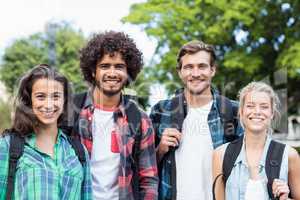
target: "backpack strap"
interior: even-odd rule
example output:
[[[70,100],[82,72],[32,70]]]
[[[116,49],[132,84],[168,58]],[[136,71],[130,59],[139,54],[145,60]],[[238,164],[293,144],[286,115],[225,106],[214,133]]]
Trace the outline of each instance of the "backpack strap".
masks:
[[[222,169],[223,173],[224,183],[226,185],[227,180],[230,175],[233,168],[235,162],[241,150],[243,143],[243,137],[241,137],[236,140],[228,144],[228,145],[225,151],[223,161]]]
[[[83,92],[83,93],[76,94],[73,96],[72,115],[69,115],[67,120],[61,123],[59,126],[63,131],[65,133],[68,135],[72,135],[73,133],[74,127],[76,124],[76,123],[78,120],[81,110],[84,105],[85,100],[87,95],[87,92]],[[70,124],[71,122],[71,126]]]
[[[182,132],[182,126],[187,113],[187,107],[185,99],[183,92],[183,90],[179,90],[171,100],[170,111],[170,127],[176,129],[180,132]],[[169,147],[169,151],[166,155],[166,159],[173,164],[171,164],[171,169],[170,182],[172,187],[171,192],[171,199],[176,199],[177,193],[176,170],[175,151],[177,147]]]
[[[73,101],[74,105],[74,116],[73,120],[74,118],[74,123],[78,120],[80,113],[81,109],[83,108],[84,104],[87,94],[87,92],[82,92],[84,93],[75,94]]]
[[[86,158],[84,149],[79,137],[74,136],[76,135],[70,135],[72,136],[67,136],[68,140],[75,152],[82,166],[84,166],[85,162],[86,162]]]
[[[10,138],[9,157],[9,164],[7,181],[6,200],[11,200],[14,193],[14,184],[16,169],[19,158],[23,155],[25,141],[24,137],[19,136],[21,135],[14,134],[10,134]]]
[[[238,125],[237,118],[237,114],[238,110],[237,107],[233,106],[232,107],[232,102],[227,97],[220,95],[218,95],[217,98],[217,106],[220,113],[220,116],[223,123],[224,135],[224,136],[228,142],[234,141],[234,140],[238,138],[238,136],[236,135],[237,123]]]
[[[184,94],[182,93],[180,93],[171,99],[171,127],[174,128],[178,129],[181,133],[184,119],[185,119],[187,112],[187,106],[185,100]]]
[[[140,146],[142,138],[141,127],[141,112],[135,102],[134,102],[128,98],[129,97],[124,96],[125,105],[125,111],[128,121],[129,128],[131,135],[133,135],[135,139],[135,142],[133,146],[132,153],[132,157],[133,161],[132,166],[133,175],[132,184],[134,199],[140,199],[139,192],[139,166]]]
[[[285,144],[280,143],[273,140],[271,140],[270,146],[269,146],[266,159],[265,168],[266,173],[268,180],[267,187],[269,196],[272,200],[275,199],[275,198],[272,191],[272,186],[274,179],[279,178],[280,174],[280,171],[282,160],[285,147]]]

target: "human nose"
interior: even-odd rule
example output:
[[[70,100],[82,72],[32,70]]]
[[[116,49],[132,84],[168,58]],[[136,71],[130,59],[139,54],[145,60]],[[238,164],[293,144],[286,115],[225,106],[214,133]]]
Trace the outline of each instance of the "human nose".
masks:
[[[111,74],[115,74],[116,70],[115,66],[113,65],[111,65],[108,71],[110,75]]]
[[[53,109],[54,105],[55,105],[55,101],[50,97],[49,96],[46,100],[45,107],[48,111],[49,110]]]
[[[201,71],[198,67],[194,67],[191,71],[191,75],[194,76],[200,76],[201,72]]]
[[[261,110],[260,106],[255,106],[254,109],[255,114],[259,114],[261,111]]]

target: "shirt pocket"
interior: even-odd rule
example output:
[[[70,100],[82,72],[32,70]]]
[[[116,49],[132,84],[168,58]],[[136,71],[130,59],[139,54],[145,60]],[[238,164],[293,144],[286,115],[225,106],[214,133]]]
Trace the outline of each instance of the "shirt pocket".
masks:
[[[63,176],[67,176],[66,177],[70,176],[80,180],[83,180],[83,167],[79,160],[77,156],[70,156],[62,162],[62,167],[64,168],[60,171],[63,171]],[[87,162],[89,162],[88,158],[86,161]]]

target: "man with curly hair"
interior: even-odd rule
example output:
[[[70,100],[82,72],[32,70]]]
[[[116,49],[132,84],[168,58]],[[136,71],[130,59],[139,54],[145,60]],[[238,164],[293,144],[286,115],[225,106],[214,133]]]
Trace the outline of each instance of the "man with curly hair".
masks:
[[[74,125],[74,132],[80,134],[82,142],[89,151],[93,186],[93,193],[94,199],[109,200],[116,200],[145,199],[150,200],[157,199],[157,191],[158,183],[153,128],[150,120],[147,116],[137,105],[134,101],[122,94],[122,89],[130,84],[130,82],[135,80],[143,65],[142,54],[137,48],[133,40],[127,35],[122,32],[110,31],[94,35],[80,52],[80,66],[85,80],[89,83],[90,87],[88,91],[83,95],[75,97],[75,105],[80,108],[78,119]],[[138,115],[137,123],[133,119]],[[82,101],[77,99],[82,98]]]

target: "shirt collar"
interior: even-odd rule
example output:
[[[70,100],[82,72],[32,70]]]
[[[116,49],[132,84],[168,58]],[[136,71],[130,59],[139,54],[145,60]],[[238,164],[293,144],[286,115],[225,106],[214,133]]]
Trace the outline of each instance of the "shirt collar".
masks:
[[[36,149],[36,135],[33,131],[30,135],[25,138],[26,143],[31,147],[35,149]],[[58,132],[57,139],[56,143],[59,144],[62,138],[67,139],[67,136],[63,133],[61,129],[58,129]]]
[[[125,111],[126,105],[129,99],[125,94],[124,96],[121,92],[121,101],[118,107],[115,109],[114,113],[117,115],[122,115],[123,117],[126,116],[126,115]],[[83,108],[91,108],[89,109],[94,110],[93,97],[93,89],[89,89],[87,93],[87,94],[84,104]]]
[[[218,90],[217,89],[214,85],[211,85],[212,100],[213,102],[212,107],[217,110],[218,110],[217,103],[217,97],[220,95]],[[184,90],[184,88],[180,88],[175,91],[175,95],[178,95],[182,93],[183,94]],[[184,95],[182,96],[185,98],[183,99],[184,105],[185,106],[187,106],[186,100]]]
[[[267,152],[271,141],[271,138],[268,134],[266,140],[264,147],[261,159],[260,158],[260,162],[259,165],[263,167],[265,167],[266,157]],[[246,156],[245,146],[244,139],[243,137],[243,143],[242,147],[241,152],[235,162],[235,165],[239,163],[241,163],[247,166],[248,166]]]

